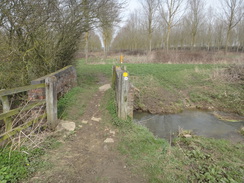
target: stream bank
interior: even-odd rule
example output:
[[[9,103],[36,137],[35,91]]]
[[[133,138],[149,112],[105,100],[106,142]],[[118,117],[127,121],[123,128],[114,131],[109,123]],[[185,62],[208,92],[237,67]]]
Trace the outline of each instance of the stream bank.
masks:
[[[233,142],[244,142],[244,137],[239,133],[244,125],[244,120],[239,122],[228,122],[221,120],[217,118],[211,112],[196,110],[186,110],[181,113],[173,114],[160,114],[162,115],[143,113],[135,113],[134,117],[134,121],[148,128],[155,136],[169,140],[169,141],[177,136],[180,129],[190,131],[194,135],[206,137],[211,138],[221,139],[225,139],[229,140]]]

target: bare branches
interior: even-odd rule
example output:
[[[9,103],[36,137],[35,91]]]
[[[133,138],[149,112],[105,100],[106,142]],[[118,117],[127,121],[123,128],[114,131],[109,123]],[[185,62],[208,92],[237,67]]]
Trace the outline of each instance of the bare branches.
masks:
[[[231,32],[233,28],[235,28],[238,23],[243,19],[244,15],[244,1],[242,0],[223,0],[219,2],[221,2],[223,13],[222,11],[223,17],[223,22],[225,23],[227,31],[226,32],[225,50],[225,54],[228,50],[228,46]]]
[[[184,13],[185,8],[184,7],[184,0],[166,0],[162,2],[160,7],[161,11],[161,16],[166,24],[167,28],[165,41],[166,43],[166,49],[168,52],[169,46],[169,41],[170,37],[171,29],[178,24],[182,17]]]
[[[120,2],[116,0],[106,0],[104,3],[104,5],[98,9],[98,27],[100,31],[102,39],[103,39],[104,52],[105,58],[106,58],[109,47],[110,47],[114,32],[114,28],[121,20],[120,14],[122,9],[124,8],[125,2]]]
[[[145,18],[146,29],[148,40],[148,49],[150,53],[152,49],[152,35],[154,30],[156,26],[156,23],[157,19],[156,19],[159,8],[159,1],[157,0],[145,0],[141,2],[142,8],[143,6],[143,11]]]
[[[89,35],[88,32],[98,26],[106,28],[107,33],[112,34],[111,27],[115,26],[120,20],[120,12],[124,2],[113,0],[27,0],[0,0],[0,37],[1,41],[0,46],[0,58],[5,58],[4,60],[0,59],[0,66],[4,65],[0,70],[1,76],[13,75],[14,84],[12,85],[17,86],[27,84],[30,80],[56,70],[73,63],[73,57],[78,48],[81,38],[84,34]],[[0,78],[0,86],[5,88],[9,87],[10,83],[5,81],[5,78]],[[6,57],[9,62],[2,64],[6,61]]]
[[[189,12],[187,16],[187,18],[191,31],[191,48],[192,50],[195,46],[196,41],[196,37],[200,27],[203,22],[204,16],[204,1],[202,0],[188,0]]]

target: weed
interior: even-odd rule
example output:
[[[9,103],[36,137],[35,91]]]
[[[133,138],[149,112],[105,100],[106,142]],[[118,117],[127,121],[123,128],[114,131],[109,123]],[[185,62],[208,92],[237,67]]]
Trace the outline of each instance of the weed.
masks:
[[[210,139],[199,137],[188,139],[179,138],[175,140],[175,141],[183,151],[186,158],[187,158],[188,166],[191,167],[190,170],[191,173],[188,178],[192,182],[241,182],[243,178],[242,176],[244,171],[244,167],[241,164],[243,161],[242,149],[243,151],[244,146],[240,144],[234,145],[229,142],[224,140],[220,140]]]
[[[0,181],[1,183],[14,182],[18,182],[23,179],[27,178],[31,173],[33,173],[40,164],[41,163],[38,159],[40,156],[44,154],[43,150],[38,148],[31,150],[28,151],[26,148],[22,147],[19,151],[11,151],[11,149],[7,148],[0,150]]]

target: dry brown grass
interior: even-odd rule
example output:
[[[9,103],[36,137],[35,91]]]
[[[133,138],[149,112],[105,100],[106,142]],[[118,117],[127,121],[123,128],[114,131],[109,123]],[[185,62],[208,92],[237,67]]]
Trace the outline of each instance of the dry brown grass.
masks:
[[[141,51],[139,52],[136,51],[132,52],[125,51],[123,52],[110,52],[108,58],[112,59],[110,58],[118,59],[120,54],[124,55],[124,62],[127,63],[166,63],[171,64],[178,63],[187,64],[191,63],[196,64],[215,64],[222,63],[224,64],[243,63],[244,59],[244,53],[230,52],[226,54],[225,53],[221,51],[217,52],[211,51],[201,51],[193,50],[195,51],[187,50],[171,50],[167,52],[164,50],[155,50],[150,53],[146,54],[146,53]],[[91,57],[95,55],[92,53]],[[96,56],[99,55],[97,52]]]
[[[219,82],[224,82],[240,84],[244,84],[244,63],[242,64],[233,64],[229,66],[226,68],[216,68],[213,73],[212,73],[210,77],[213,81],[215,80]]]
[[[45,128],[46,129],[47,129],[47,125],[45,116],[43,117],[39,117],[44,114],[45,108],[45,103],[44,105],[36,107],[33,108],[27,111],[22,111],[22,110],[17,114],[11,117],[12,128],[13,129],[8,132],[6,132],[10,134],[13,133],[15,134],[9,136],[5,141],[1,142],[0,146],[8,146],[10,143],[13,150],[19,149],[22,145],[27,143],[34,148],[38,146],[41,142],[39,139],[42,135],[39,138],[39,135],[43,133]],[[0,134],[1,136],[6,134],[5,130],[5,126],[3,121],[0,121],[1,122],[0,127]],[[21,101],[18,107],[23,107],[23,110],[31,101],[29,100],[27,101]],[[33,121],[31,125],[21,130],[16,130],[16,129],[29,123],[31,121]],[[16,108],[18,106],[16,106],[12,108]]]
[[[152,58],[151,62],[158,63],[194,63],[203,64],[228,63],[237,63],[241,62],[244,58],[244,54],[242,53],[229,53],[225,55],[222,51],[218,52],[198,51],[192,51],[188,50],[180,51],[176,51],[172,50],[167,53],[167,52],[163,50],[159,50],[154,52],[153,51],[154,56]]]

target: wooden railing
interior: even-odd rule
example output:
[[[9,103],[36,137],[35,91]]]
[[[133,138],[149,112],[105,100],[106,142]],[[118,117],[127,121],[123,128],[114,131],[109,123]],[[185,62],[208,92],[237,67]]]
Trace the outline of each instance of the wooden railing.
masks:
[[[3,120],[5,125],[5,132],[1,134],[0,135],[0,142],[1,142],[9,138],[14,135],[18,132],[32,125],[41,119],[47,117],[47,120],[49,128],[53,129],[56,127],[57,123],[57,102],[56,81],[56,76],[52,76],[45,79],[45,83],[33,85],[29,85],[27,86],[10,89],[2,90],[0,92],[0,99],[2,102],[3,109],[3,113],[0,114],[0,120]],[[8,96],[27,91],[34,89],[38,89],[39,88],[45,88],[46,98],[45,100],[40,100],[36,102],[31,102],[23,107],[16,108],[11,110]],[[27,111],[39,106],[43,105],[46,104],[46,111],[41,115],[40,115],[34,119],[26,122],[17,127],[13,128],[13,125],[12,116],[19,114],[21,112]]]

